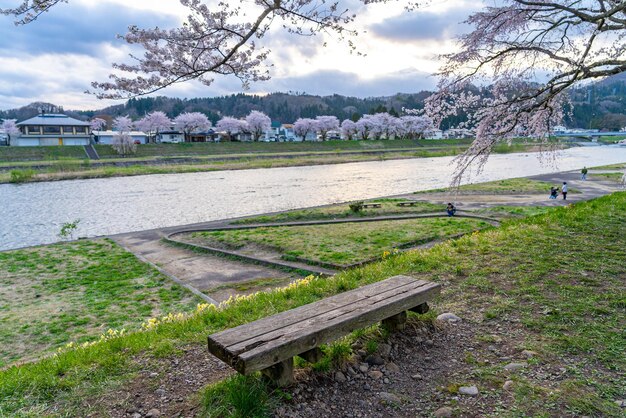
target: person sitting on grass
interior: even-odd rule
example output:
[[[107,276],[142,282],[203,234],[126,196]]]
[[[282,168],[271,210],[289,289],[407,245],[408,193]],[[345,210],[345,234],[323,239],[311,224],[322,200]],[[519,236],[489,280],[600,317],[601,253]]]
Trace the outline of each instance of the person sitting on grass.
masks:
[[[448,203],[447,205],[447,209],[446,209],[448,216],[454,216],[455,212],[456,212],[456,208],[455,207],[452,203]]]
[[[558,193],[558,189],[559,188],[552,186],[550,190],[550,199],[557,199]]]

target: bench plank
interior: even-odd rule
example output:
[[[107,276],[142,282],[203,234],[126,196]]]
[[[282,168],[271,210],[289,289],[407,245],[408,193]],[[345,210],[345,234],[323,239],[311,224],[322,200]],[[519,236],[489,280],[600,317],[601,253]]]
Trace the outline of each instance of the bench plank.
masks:
[[[242,341],[242,335],[246,335],[250,339],[254,338],[276,329],[279,324],[284,327],[297,323],[303,319],[308,318],[317,314],[321,314],[345,305],[351,303],[353,299],[351,292],[358,291],[362,297],[372,297],[382,292],[397,288],[408,284],[423,283],[429,283],[406,276],[395,276],[389,279],[371,284],[351,291],[342,293],[305,305],[289,310],[246,324],[241,325],[237,327],[228,329],[212,335],[211,338],[225,346],[230,346],[238,343]]]
[[[440,285],[415,279],[405,276],[396,276],[390,279],[347,292],[307,305],[209,336],[209,350],[241,373],[247,374],[264,369],[345,335],[356,329],[363,328],[382,320],[393,316],[422,304],[439,293]]]

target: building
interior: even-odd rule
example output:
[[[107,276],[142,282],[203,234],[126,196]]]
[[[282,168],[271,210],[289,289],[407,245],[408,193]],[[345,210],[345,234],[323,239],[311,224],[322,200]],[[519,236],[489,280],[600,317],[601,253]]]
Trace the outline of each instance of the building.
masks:
[[[11,140],[11,145],[16,146],[80,146],[89,145],[90,141],[90,124],[70,117],[62,114],[42,114],[16,124],[22,134],[16,138]]]
[[[184,134],[181,132],[171,130],[173,131],[162,131],[157,134],[156,139],[157,143],[181,143],[185,142]]]
[[[98,144],[111,145],[115,136],[119,132],[110,130],[108,131],[93,131],[94,141]],[[148,137],[146,133],[139,131],[132,131],[128,133],[133,140],[134,143],[139,144],[146,144],[148,140]]]
[[[435,140],[443,139],[443,131],[439,129],[429,129],[424,132],[424,138],[427,139],[437,139]]]

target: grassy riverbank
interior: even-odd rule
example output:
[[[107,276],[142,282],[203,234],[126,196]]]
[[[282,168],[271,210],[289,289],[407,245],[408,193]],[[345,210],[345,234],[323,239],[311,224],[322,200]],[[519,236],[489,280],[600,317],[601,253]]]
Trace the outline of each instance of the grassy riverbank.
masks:
[[[13,362],[32,360],[44,354],[48,354],[70,342],[79,344],[95,340],[109,329],[137,330],[143,321],[155,316],[192,309],[200,300],[110,241],[109,240],[71,242],[0,253],[0,351],[0,368]]]
[[[0,413],[17,416],[104,415],[115,405],[130,405],[141,385],[159,383],[146,381],[143,372],[166,362],[182,359],[184,349],[205,346],[206,335],[398,274],[412,274],[444,284],[444,294],[432,305],[437,312],[452,311],[475,327],[473,350],[466,358],[466,365],[449,382],[431,382],[428,389],[432,396],[453,402],[446,387],[453,388],[464,381],[476,384],[482,390],[476,401],[489,400],[494,405],[491,414],[509,413],[515,416],[620,416],[620,410],[613,401],[624,398],[626,357],[623,335],[625,320],[624,283],[626,276],[626,241],[623,209],[626,205],[626,193],[617,193],[596,200],[554,209],[545,214],[522,220],[508,221],[500,228],[478,233],[422,251],[403,253],[366,267],[343,272],[330,279],[306,280],[283,289],[235,300],[217,309],[202,307],[194,314],[183,319],[154,322],[149,330],[111,338],[89,347],[69,350],[54,357],[0,371]],[[280,401],[253,377],[240,385],[222,385],[206,392],[205,403],[207,410],[230,410],[233,405],[225,405],[234,389],[245,394],[254,385],[251,402],[261,407]],[[538,353],[527,367],[513,373],[502,371],[508,360],[499,359],[488,347],[494,344],[515,352],[526,348]],[[328,353],[338,360],[350,358],[350,337]],[[515,381],[510,393],[501,388],[505,378]],[[474,413],[472,407],[454,412],[461,415]],[[550,370],[562,370],[556,378],[551,378]]]
[[[548,182],[524,178],[514,178],[510,179],[498,180],[495,181],[464,185],[460,186],[457,191],[448,188],[444,188],[415,192],[415,194],[420,194],[437,192],[469,194],[549,194],[551,186],[559,187],[561,184],[553,184]],[[577,189],[570,188],[570,193],[579,193]]]
[[[0,183],[13,182],[53,181],[58,180],[191,172],[296,166],[411,158],[437,157],[458,155],[468,147],[471,140],[460,139],[456,140],[444,140],[341,141],[290,143],[201,143],[140,145],[135,155],[122,158],[114,153],[111,147],[102,145],[96,147],[101,157],[98,161],[86,160],[82,147],[43,147],[29,148],[7,147],[0,149],[0,174]],[[494,153],[505,153],[531,151],[536,149],[536,143],[517,141],[509,145],[505,144],[496,147]]]

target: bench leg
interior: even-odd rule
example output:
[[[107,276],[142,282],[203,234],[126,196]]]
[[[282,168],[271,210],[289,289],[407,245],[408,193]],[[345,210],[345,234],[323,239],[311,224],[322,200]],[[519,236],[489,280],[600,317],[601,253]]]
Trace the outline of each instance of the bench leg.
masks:
[[[428,312],[429,311],[429,307],[427,303],[423,303],[411,309],[410,310],[410,311],[418,314],[424,314]]]
[[[406,310],[400,313],[391,317],[387,318],[382,321],[382,325],[386,330],[391,332],[403,330],[405,326],[407,319],[407,315]]]
[[[303,358],[304,359],[310,363],[316,363],[320,361],[323,357],[323,353],[321,349],[320,349],[316,347],[299,355],[299,357]]]
[[[293,358],[290,358],[261,371],[268,379],[278,387],[282,387],[287,386],[295,382],[293,374],[294,365]]]

